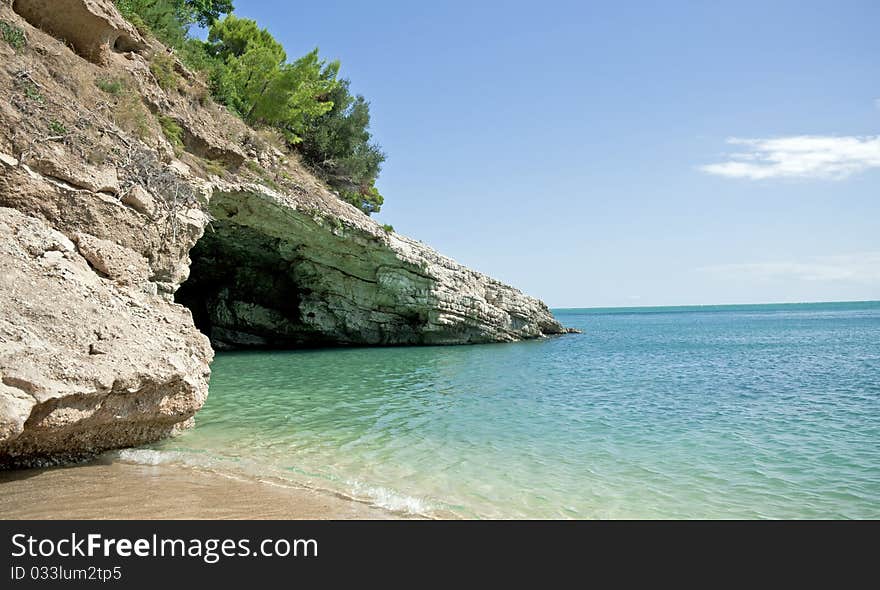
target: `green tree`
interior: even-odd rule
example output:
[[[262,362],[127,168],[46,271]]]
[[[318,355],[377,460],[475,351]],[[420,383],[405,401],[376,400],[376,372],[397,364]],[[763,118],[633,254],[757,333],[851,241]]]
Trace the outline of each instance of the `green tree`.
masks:
[[[320,116],[333,108],[333,102],[327,98],[337,84],[336,78],[339,68],[339,61],[327,63],[318,57],[318,48],[291,63],[282,65],[277,76],[271,80],[262,96],[256,101],[248,118],[255,123],[275,126],[283,131],[291,143],[298,143],[309,119]]]
[[[222,67],[218,67],[213,78],[214,90],[219,99],[237,112],[250,124],[271,126],[279,129],[291,144],[298,143],[308,121],[329,111],[334,106],[328,97],[337,85],[338,61],[328,62],[321,60],[317,49],[289,64],[284,49],[265,29],[260,29],[254,20],[240,19],[231,15],[211,26],[208,39],[209,50],[222,61]]]
[[[176,50],[181,60],[189,67],[196,70],[211,72],[215,67],[214,58],[206,51],[205,44],[199,40],[189,36],[189,28],[196,23],[205,26],[213,22],[222,14],[232,12],[232,0],[114,0],[120,12],[143,33],[151,33],[162,42]]]
[[[165,44],[176,48],[180,47],[186,42],[191,13],[186,9],[183,0],[115,0],[117,7],[123,15],[144,33],[150,32]]]
[[[114,0],[122,13],[141,30],[151,32],[162,42],[176,49],[181,60],[191,68],[209,73],[213,97],[236,112],[252,126],[270,126],[279,130],[291,145],[295,145],[302,156],[338,193],[342,199],[353,204],[369,214],[380,210],[383,198],[374,185],[386,156],[371,139],[369,103],[361,96],[351,95],[349,80],[338,80],[339,62],[322,60],[317,49],[290,63],[283,47],[266,29],[261,29],[255,21],[232,16],[232,0]],[[189,36],[189,28],[195,23],[210,27],[208,40],[204,42]]]
[[[233,9],[232,0],[115,0],[115,4],[123,15],[137,26],[154,34],[160,41],[177,49],[181,49],[189,39],[188,30],[194,24],[208,26],[218,19],[221,15],[231,13]]]
[[[309,118],[302,135],[303,141],[298,148],[305,161],[310,164],[348,201],[369,213],[379,211],[383,200],[374,185],[386,156],[377,145],[371,141],[369,104],[362,95],[353,96],[350,91],[350,81],[342,79],[327,98],[333,105],[331,109],[319,116]]]
[[[340,198],[345,201],[359,208],[368,215],[379,212],[384,201],[384,199],[376,187],[371,184],[359,188],[353,191],[344,191],[340,192]]]
[[[208,26],[212,24],[223,15],[227,14],[231,14],[234,8],[231,0],[185,0],[186,5],[195,19],[195,22],[202,26]]]
[[[286,54],[283,48],[266,29],[260,29],[255,20],[240,18],[233,15],[229,15],[221,21],[217,21],[210,27],[207,47],[210,52],[224,60],[230,57],[241,57],[248,49],[267,48],[274,54],[279,64],[286,61]]]
[[[281,65],[271,50],[265,47],[257,47],[246,52],[241,56],[229,56],[223,64],[216,71],[213,80],[215,88],[215,94],[219,100],[238,113],[246,120],[272,80],[278,76]]]

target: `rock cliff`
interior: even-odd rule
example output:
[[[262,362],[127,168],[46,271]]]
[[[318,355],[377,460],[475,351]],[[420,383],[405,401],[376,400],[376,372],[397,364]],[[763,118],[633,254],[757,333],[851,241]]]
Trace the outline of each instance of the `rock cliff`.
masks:
[[[355,208],[339,200],[267,136],[249,129],[209,100],[204,83],[123,20],[109,0],[0,0],[0,23],[14,41],[0,40],[0,287],[0,467],[68,461],[108,449],[154,441],[188,425],[206,398],[213,348],[343,345],[449,344],[511,341],[566,332],[542,302],[446,258],[422,243],[386,230]],[[152,67],[159,60],[172,61],[175,85],[161,87]]]
[[[298,346],[316,344],[448,344],[509,341],[563,332],[543,303],[501,283],[465,267],[410,238],[388,232],[353,207],[331,197],[296,191],[283,194],[256,184],[213,183],[206,208],[212,219],[209,229],[192,250],[191,278],[181,288],[177,299],[193,309],[196,322],[218,347]]]

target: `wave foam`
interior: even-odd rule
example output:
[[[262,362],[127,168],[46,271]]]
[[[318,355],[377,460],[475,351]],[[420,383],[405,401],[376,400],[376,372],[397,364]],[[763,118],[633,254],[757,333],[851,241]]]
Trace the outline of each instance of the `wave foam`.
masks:
[[[206,460],[206,458],[176,451],[163,451],[151,449],[124,449],[116,452],[116,458],[123,462],[151,466],[178,464],[197,469],[204,469],[233,479],[250,478],[261,483],[281,487],[299,487],[338,494],[342,490],[316,486],[311,482],[307,484],[281,477],[279,481],[273,481],[272,474],[264,472],[264,469],[243,469],[244,465],[217,465],[217,461]],[[387,510],[421,516],[430,517],[435,513],[437,506],[423,498],[407,495],[385,487],[366,484],[355,480],[346,481],[348,490],[341,494],[355,500],[362,501]]]
[[[144,465],[157,465],[170,463],[177,459],[177,453],[168,452],[146,449],[123,449],[118,452],[118,458],[122,461]]]
[[[364,498],[374,505],[391,511],[404,512],[416,515],[429,516],[436,508],[429,502],[424,499],[399,493],[383,487],[369,486],[359,482],[349,482],[353,496],[357,498]]]

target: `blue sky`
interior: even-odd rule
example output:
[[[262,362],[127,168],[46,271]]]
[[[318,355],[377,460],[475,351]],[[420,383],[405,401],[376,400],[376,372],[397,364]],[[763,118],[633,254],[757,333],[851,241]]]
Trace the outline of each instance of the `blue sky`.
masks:
[[[880,1],[576,2],[390,2],[300,2],[235,0],[237,15],[255,19],[281,40],[292,58],[318,46],[324,58],[339,58],[354,90],[371,100],[374,134],[389,156],[378,184],[387,201],[378,219],[462,262],[516,286],[556,307],[655,305],[880,299]]]

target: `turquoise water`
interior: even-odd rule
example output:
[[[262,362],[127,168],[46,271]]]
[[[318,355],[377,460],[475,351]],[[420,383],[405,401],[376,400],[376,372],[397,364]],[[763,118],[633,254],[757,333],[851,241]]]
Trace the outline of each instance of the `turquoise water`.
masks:
[[[867,303],[556,310],[562,323],[582,329],[584,334],[524,343],[453,347],[350,349],[218,354],[214,366],[209,399],[192,431],[148,450],[123,453],[128,460],[179,462],[330,490],[390,508],[427,515],[494,518],[880,518],[880,302]]]

